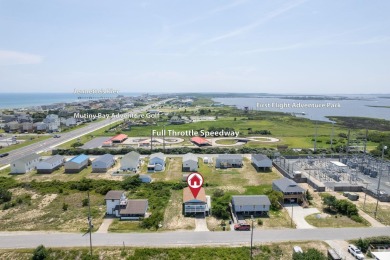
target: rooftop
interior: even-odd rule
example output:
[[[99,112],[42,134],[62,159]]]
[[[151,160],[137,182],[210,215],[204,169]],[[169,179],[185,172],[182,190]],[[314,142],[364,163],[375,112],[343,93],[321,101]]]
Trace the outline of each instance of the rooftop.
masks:
[[[240,206],[249,205],[271,205],[271,203],[267,195],[237,195],[236,196],[232,196],[232,200],[234,205],[242,205]]]
[[[184,203],[188,202],[192,200],[196,200],[201,201],[207,203],[207,201],[205,191],[203,187],[201,188],[200,189],[198,194],[196,198],[193,195],[189,187],[187,187],[183,189],[183,201]]]
[[[146,213],[148,206],[148,200],[146,199],[133,199],[127,201],[127,204],[125,209],[120,210],[120,214],[134,214],[141,215]]]
[[[286,192],[304,192],[305,190],[301,187],[294,181],[285,177],[274,181],[273,180],[273,184],[277,186],[281,191]]]
[[[110,190],[105,196],[105,200],[118,200],[120,199],[122,195],[125,191],[121,190]]]
[[[81,163],[89,158],[88,156],[84,154],[81,154],[77,156],[72,158],[69,162],[80,163]]]

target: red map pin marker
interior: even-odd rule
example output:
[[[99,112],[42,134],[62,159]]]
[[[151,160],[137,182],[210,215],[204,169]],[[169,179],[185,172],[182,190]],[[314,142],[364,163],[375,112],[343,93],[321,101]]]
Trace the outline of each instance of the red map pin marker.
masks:
[[[196,198],[203,184],[203,176],[199,173],[191,173],[187,178],[187,183],[194,197],[195,198]]]

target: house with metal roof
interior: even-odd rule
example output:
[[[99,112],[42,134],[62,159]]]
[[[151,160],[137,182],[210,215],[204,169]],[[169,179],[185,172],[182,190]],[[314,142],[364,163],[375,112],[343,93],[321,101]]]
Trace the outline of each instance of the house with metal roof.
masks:
[[[89,158],[87,155],[81,154],[79,155],[74,157],[65,163],[65,173],[77,173],[88,166]]]
[[[148,171],[150,172],[159,171],[163,171],[165,168],[165,155],[162,153],[155,153],[150,155],[149,163],[147,167]]]
[[[242,155],[238,154],[221,154],[216,158],[215,167],[218,168],[239,168],[243,166],[243,159]]]
[[[204,216],[206,216],[210,214],[211,204],[210,196],[206,196],[204,188],[202,187],[199,191],[198,196],[194,197],[189,187],[187,187],[183,189],[183,206],[182,210],[184,215],[193,215],[200,214]]]
[[[58,169],[62,166],[64,165],[65,160],[64,156],[60,155],[55,155],[39,162],[36,167],[37,171],[37,173],[47,173],[49,174]]]
[[[105,154],[95,159],[92,163],[92,172],[99,173],[107,172],[115,163],[115,159],[113,155],[109,154]]]
[[[134,151],[128,153],[121,158],[120,165],[121,163],[120,169],[124,171],[132,171],[136,172],[140,165],[140,154]]]
[[[267,195],[236,195],[232,197],[232,204],[233,212],[237,215],[242,215],[246,216],[251,215],[267,215],[270,209],[271,203]]]
[[[272,160],[267,157],[266,155],[262,154],[252,154],[251,156],[251,160],[253,165],[256,169],[258,171],[263,170],[261,171],[272,170]]]
[[[306,190],[301,187],[294,181],[285,177],[280,179],[273,181],[272,185],[272,189],[278,191],[282,192],[284,196],[283,199],[283,203],[299,203],[303,201],[304,201],[305,191]]]
[[[198,158],[195,154],[189,153],[188,153],[183,156],[182,169],[183,172],[196,171],[198,170]]]
[[[20,158],[16,160],[11,163],[11,174],[24,174],[31,171],[36,169],[36,165],[38,164],[40,156],[34,153],[33,153]]]

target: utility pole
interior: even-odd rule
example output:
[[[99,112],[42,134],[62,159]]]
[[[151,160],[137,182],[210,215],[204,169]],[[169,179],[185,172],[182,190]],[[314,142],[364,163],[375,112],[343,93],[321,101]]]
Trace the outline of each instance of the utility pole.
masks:
[[[314,153],[316,153],[317,147],[317,120],[315,123],[315,131],[314,146]]]
[[[150,138],[150,150],[152,154],[152,151],[153,147],[152,149],[153,143],[153,133],[151,129]]]
[[[364,184],[366,184],[365,196],[364,198],[363,211],[365,208],[366,200],[368,188],[368,185],[371,183],[368,182]]]
[[[383,166],[384,156],[384,152],[387,148],[387,146],[383,146],[382,151],[382,158],[380,166],[380,173],[378,181],[377,192],[377,200],[376,207],[374,215],[375,219],[377,216],[378,206],[379,202],[380,190],[380,185],[381,179],[383,172]]]
[[[251,219],[252,223],[251,228],[251,242],[250,255],[250,259],[252,260],[253,258],[253,235],[254,223],[254,219],[253,215],[251,215]]]
[[[92,230],[94,226],[93,227],[91,213],[90,202],[89,189],[87,190],[88,202],[88,230],[83,236],[89,233],[90,245],[90,252],[91,258],[93,254],[92,249]]]
[[[293,199],[290,199],[290,202],[292,211],[291,220],[291,224],[290,224],[292,228],[293,224],[293,203],[292,205]]]
[[[334,124],[332,121],[332,128],[331,135],[330,146],[331,154],[331,158],[333,158],[333,143],[334,129]]]

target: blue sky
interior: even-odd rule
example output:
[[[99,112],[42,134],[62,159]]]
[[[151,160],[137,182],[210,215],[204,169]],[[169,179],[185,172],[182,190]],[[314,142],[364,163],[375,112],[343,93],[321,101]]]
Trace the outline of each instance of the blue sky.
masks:
[[[125,92],[218,92],[303,93],[325,94],[330,93],[390,93],[390,1],[384,0],[369,1],[335,0],[213,0],[184,1],[180,0],[131,1],[67,0],[0,0],[0,92],[42,91],[71,92],[75,89],[112,88]]]

